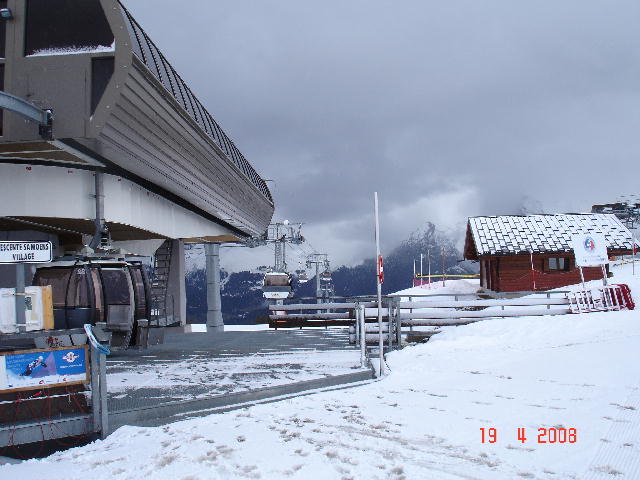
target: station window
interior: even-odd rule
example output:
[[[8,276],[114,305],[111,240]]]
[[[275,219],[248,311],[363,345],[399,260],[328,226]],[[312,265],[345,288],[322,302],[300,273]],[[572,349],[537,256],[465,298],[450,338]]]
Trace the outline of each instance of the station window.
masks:
[[[553,257],[548,259],[547,267],[549,271],[570,271],[570,258],[566,257]]]
[[[114,37],[104,13],[99,0],[27,0],[27,7],[25,33],[25,55],[39,54],[43,55],[64,52],[86,52],[102,47],[110,47],[114,41]]]
[[[114,72],[114,57],[100,57],[98,58],[92,58],[91,99],[91,114],[93,115],[99,103]]]

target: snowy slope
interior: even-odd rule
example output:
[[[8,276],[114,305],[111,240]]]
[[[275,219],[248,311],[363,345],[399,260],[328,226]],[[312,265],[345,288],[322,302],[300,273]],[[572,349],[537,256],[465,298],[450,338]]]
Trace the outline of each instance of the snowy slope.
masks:
[[[390,376],[362,387],[313,395],[177,423],[161,428],[124,427],[104,441],[51,456],[44,460],[0,467],[1,478],[98,479],[156,478],[161,479],[259,478],[266,479],[504,479],[640,479],[640,366],[636,360],[640,342],[640,312],[629,311],[556,317],[516,318],[485,321],[462,327],[447,327],[428,342],[389,355]],[[576,443],[538,443],[538,428],[576,428]],[[625,278],[637,295],[640,290],[640,268],[637,277],[630,276],[630,264],[613,268],[617,280]],[[497,428],[497,442],[481,443],[481,428]],[[517,437],[517,428],[525,428],[527,440],[524,444]]]

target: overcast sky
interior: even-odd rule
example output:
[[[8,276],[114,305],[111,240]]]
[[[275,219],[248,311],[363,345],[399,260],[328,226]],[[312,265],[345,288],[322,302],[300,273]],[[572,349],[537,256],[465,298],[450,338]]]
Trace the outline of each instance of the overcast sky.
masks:
[[[524,205],[549,212],[588,211],[593,203],[615,201],[621,194],[639,194],[640,118],[640,1],[516,1],[344,0],[340,1],[262,0],[125,0],[125,4],[262,176],[269,179],[276,204],[276,218],[305,222],[305,233],[315,248],[329,253],[335,264],[354,263],[372,255],[372,191],[380,192],[383,249],[388,250],[428,220],[457,233],[468,216],[516,213]]]

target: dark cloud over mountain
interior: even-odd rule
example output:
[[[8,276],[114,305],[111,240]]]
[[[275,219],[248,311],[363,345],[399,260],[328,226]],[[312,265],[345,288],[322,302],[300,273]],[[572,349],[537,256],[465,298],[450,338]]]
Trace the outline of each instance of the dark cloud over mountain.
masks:
[[[529,2],[468,0],[451,2],[362,0],[314,2],[288,0],[210,1],[127,0],[128,7],[261,174],[272,179],[278,218],[307,222],[306,234],[317,248],[328,251],[338,263],[355,262],[370,255],[372,191],[380,191],[384,245],[388,250],[426,221],[457,231],[468,215],[521,212],[524,198],[535,199],[546,211],[585,211],[595,202],[611,201],[621,193],[637,193],[640,120],[640,3],[631,1],[601,1]]]

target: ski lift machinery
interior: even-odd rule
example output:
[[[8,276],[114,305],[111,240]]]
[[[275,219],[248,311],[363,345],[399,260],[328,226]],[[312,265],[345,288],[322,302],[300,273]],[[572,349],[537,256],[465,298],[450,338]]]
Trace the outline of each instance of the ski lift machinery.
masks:
[[[295,244],[299,244],[303,242],[304,238],[301,234],[302,223],[293,224],[286,220],[281,223],[274,223],[269,226],[264,243],[269,242],[274,244],[274,268],[269,272],[265,274],[263,281],[263,295],[265,299],[275,300],[280,303],[285,299],[290,297],[292,293],[292,277],[287,271],[285,250],[287,243]]]
[[[50,285],[52,290],[55,329],[65,329],[82,328],[84,324],[104,323],[106,330],[112,333],[111,347],[117,349],[126,349],[135,343],[139,320],[151,318],[151,291],[150,282],[142,261],[126,261],[122,258],[86,258],[62,259],[39,267],[34,275],[33,285],[41,286]]]

